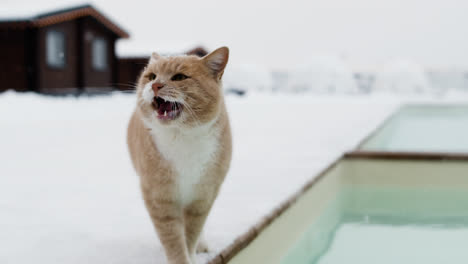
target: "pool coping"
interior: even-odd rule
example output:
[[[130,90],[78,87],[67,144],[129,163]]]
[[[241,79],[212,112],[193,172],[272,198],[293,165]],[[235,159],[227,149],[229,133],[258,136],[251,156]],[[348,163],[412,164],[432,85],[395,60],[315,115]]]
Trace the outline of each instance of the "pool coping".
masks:
[[[379,125],[360,141],[356,144],[355,149],[344,153],[319,172],[315,177],[308,181],[287,199],[265,216],[251,228],[235,239],[232,243],[210,260],[206,264],[226,264],[237,254],[246,247],[268,226],[278,217],[289,208],[306,192],[327,174],[331,170],[337,166],[339,162],[348,159],[367,159],[390,160],[446,161],[468,161],[468,153],[432,152],[404,152],[372,151],[362,150],[361,147],[371,138],[381,131],[385,125],[399,113],[404,107],[417,105],[428,106],[432,104],[403,104],[397,108],[385,118]]]

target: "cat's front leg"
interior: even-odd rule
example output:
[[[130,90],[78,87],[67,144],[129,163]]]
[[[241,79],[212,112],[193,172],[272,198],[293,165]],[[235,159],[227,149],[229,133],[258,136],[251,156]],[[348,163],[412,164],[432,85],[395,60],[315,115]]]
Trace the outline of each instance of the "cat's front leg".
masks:
[[[182,209],[175,204],[168,201],[160,201],[154,200],[150,201],[144,200],[147,207],[162,245],[163,245],[169,264],[193,264],[190,258],[186,243],[184,223]]]
[[[186,238],[188,251],[192,259],[195,257],[197,243],[200,237],[201,233],[212,203],[205,201],[195,201],[184,209],[185,231]]]

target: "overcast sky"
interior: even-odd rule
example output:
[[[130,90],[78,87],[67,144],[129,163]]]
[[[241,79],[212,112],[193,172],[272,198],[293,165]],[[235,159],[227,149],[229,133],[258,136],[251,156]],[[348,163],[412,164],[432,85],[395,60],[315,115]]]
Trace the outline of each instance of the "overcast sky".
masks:
[[[325,54],[342,57],[354,67],[373,67],[395,58],[408,58],[430,67],[468,67],[468,1],[456,0],[427,0],[423,1],[407,0],[346,0],[306,1],[290,0],[286,1],[264,0],[194,0],[190,1],[158,0],[95,0],[90,2],[129,32],[131,36],[131,40],[122,40],[118,45],[119,55],[146,54],[153,50],[173,52],[188,48],[196,44],[202,44],[211,49],[227,44],[231,50],[231,60],[238,62],[249,62],[261,64],[274,68],[292,68],[305,64],[316,56]],[[1,13],[16,12],[14,7],[19,5],[32,12],[36,10],[35,6],[46,7],[74,5],[77,1],[55,0],[26,1],[22,0],[1,0],[0,5]]]

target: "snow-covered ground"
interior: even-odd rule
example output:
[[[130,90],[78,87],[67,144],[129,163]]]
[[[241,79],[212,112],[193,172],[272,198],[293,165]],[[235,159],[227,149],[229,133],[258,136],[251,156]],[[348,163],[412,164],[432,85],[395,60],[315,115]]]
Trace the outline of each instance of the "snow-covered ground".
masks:
[[[125,142],[126,125],[134,105],[134,96],[119,94],[99,97],[59,98],[9,92],[0,95],[0,263],[48,263],[165,263],[163,252],[142,202],[138,179],[130,163]],[[399,99],[354,96],[338,97],[306,95],[264,94],[250,94],[246,97],[226,97],[231,118],[234,140],[234,153],[231,169],[206,225],[205,236],[213,252],[199,256],[199,263],[205,261],[219,252],[317,173],[345,151],[351,149],[383,120],[400,103]]]

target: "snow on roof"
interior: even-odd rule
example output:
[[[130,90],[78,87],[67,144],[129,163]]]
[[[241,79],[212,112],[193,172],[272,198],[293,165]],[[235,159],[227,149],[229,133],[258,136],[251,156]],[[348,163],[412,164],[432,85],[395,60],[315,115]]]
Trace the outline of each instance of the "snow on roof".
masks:
[[[119,37],[123,38],[127,38],[130,36],[122,28],[110,20],[94,7],[88,4],[83,5],[69,6],[65,8],[61,8],[57,6],[53,9],[41,12],[47,5],[43,6],[35,10],[35,14],[30,14],[31,10],[30,6],[27,7],[14,5],[4,8],[5,13],[0,16],[0,22],[5,22],[3,26],[26,27],[43,27],[86,16],[91,16],[102,24]]]
[[[38,15],[53,12],[60,10],[68,9],[71,7],[83,6],[84,5],[82,1],[31,1],[26,4],[21,2],[12,2],[2,3],[2,8],[0,8],[0,20],[10,20],[17,19],[15,20],[24,19],[29,19],[38,16]]]

